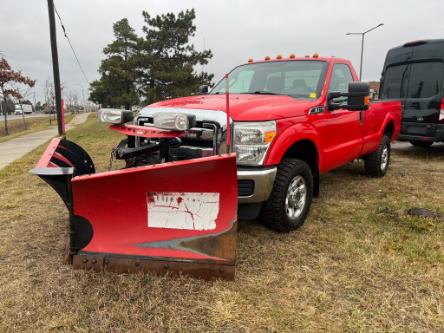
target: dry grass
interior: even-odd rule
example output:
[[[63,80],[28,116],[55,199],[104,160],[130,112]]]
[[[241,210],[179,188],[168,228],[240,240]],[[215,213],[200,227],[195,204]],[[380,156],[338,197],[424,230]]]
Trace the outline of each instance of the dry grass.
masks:
[[[61,201],[45,183],[27,173],[44,149],[40,148],[0,173],[0,331],[135,332],[200,332],[207,331],[230,332],[359,332],[444,332],[444,221],[408,217],[404,211],[413,206],[429,207],[443,213],[444,185],[444,151],[425,153],[425,150],[412,149],[407,152],[395,152],[391,169],[385,179],[373,179],[362,176],[362,165],[354,163],[322,177],[321,197],[315,201],[306,225],[296,232],[286,235],[274,233],[255,223],[241,223],[239,232],[237,277],[235,282],[207,282],[185,278],[154,277],[149,275],[133,275],[97,274],[74,270],[62,263],[67,213]],[[107,166],[110,149],[121,138],[90,119],[88,123],[70,132],[68,136],[86,148],[102,170]]]
[[[0,143],[17,137],[23,135],[47,129],[51,126],[57,126],[57,120],[52,118],[51,125],[48,116],[44,117],[25,118],[26,127],[23,123],[23,119],[16,119],[8,120],[8,125],[9,135],[6,135],[4,124],[3,116],[0,117]],[[68,123],[73,117],[71,114],[65,116],[65,122]],[[55,117],[52,114],[51,117]]]

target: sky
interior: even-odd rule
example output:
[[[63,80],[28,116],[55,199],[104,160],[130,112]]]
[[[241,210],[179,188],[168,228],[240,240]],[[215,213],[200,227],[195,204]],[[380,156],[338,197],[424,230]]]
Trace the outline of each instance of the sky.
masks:
[[[216,81],[226,72],[251,58],[260,59],[266,56],[287,55],[294,53],[301,56],[318,53],[322,56],[334,56],[350,59],[359,72],[361,41],[360,36],[347,36],[346,32],[361,32],[381,23],[385,25],[366,35],[363,68],[363,81],[379,80],[386,53],[391,48],[412,40],[444,38],[442,19],[444,11],[444,0],[304,0],[227,0],[223,1],[195,0],[54,0],[89,82],[99,78],[98,69],[103,58],[103,47],[113,40],[112,24],[125,17],[141,36],[143,23],[142,11],[146,10],[152,15],[194,8],[197,16],[195,23],[197,30],[192,42],[197,50],[212,49],[214,56],[204,70],[215,74]],[[52,70],[49,34],[47,0],[1,0],[0,21],[0,51],[14,69],[18,70],[38,81],[34,90],[37,101],[43,100],[45,81],[52,80]],[[57,22],[60,72],[65,94],[72,93],[88,98],[88,83],[82,75],[60,27]]]

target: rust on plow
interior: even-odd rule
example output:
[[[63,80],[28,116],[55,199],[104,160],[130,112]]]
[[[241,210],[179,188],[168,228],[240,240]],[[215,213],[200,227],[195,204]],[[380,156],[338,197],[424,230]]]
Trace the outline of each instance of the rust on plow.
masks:
[[[73,268],[97,272],[111,272],[120,274],[131,273],[150,273],[160,275],[166,274],[179,275],[186,275],[207,280],[214,280],[219,279],[230,280],[234,280],[235,274],[235,264],[215,264],[211,262],[200,262],[156,259],[152,258],[126,257],[109,254],[81,254],[73,256]]]

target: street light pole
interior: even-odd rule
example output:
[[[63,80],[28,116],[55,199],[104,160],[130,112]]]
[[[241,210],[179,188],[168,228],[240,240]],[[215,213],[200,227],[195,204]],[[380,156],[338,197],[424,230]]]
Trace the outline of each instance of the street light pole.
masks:
[[[53,69],[54,83],[56,106],[57,115],[58,129],[59,136],[65,135],[64,126],[64,120],[62,108],[61,92],[60,75],[59,70],[58,55],[56,33],[55,16],[54,9],[54,5],[53,0],[48,0],[49,21],[51,46],[52,56]]]
[[[380,23],[380,24],[374,27],[363,32],[357,33],[348,33],[345,35],[360,35],[361,37],[361,48],[360,67],[360,71],[359,78],[362,82],[362,71],[363,63],[364,45],[365,35],[370,32],[384,25],[384,23]]]

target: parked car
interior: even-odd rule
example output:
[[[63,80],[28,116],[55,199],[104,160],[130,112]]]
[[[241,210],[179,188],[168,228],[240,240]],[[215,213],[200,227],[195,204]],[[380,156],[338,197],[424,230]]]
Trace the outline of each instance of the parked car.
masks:
[[[53,106],[46,106],[43,112],[45,114],[55,114],[56,112],[55,107]]]
[[[444,66],[444,39],[437,40],[425,40],[410,42],[398,47],[389,50],[386,58],[381,80],[380,97],[387,99],[401,99],[403,112],[399,140],[409,141],[416,146],[427,147],[436,142],[444,142],[444,90],[443,86]]]

